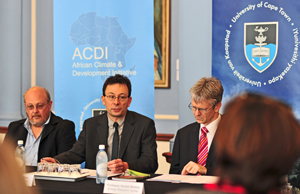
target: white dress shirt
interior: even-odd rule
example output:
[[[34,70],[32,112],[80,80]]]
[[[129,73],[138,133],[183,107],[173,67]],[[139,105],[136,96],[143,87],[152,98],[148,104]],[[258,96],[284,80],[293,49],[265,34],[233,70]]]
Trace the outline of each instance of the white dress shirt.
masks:
[[[202,133],[201,130],[202,127],[206,127],[208,131],[207,135],[208,145],[208,152],[209,150],[214,137],[216,131],[219,123],[221,119],[221,115],[219,114],[217,119],[216,119],[207,125],[206,126],[202,124],[200,124],[199,135],[199,141]]]

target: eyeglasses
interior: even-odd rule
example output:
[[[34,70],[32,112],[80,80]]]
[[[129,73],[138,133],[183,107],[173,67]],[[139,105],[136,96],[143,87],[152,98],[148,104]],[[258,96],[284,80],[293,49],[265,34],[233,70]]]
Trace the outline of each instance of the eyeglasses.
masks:
[[[109,95],[104,97],[108,97],[106,98],[110,101],[115,101],[113,100],[118,99],[120,101],[124,101],[129,97],[125,96],[120,96],[116,97],[118,96]]]
[[[29,110],[33,110],[34,108],[35,107],[37,108],[35,109],[42,110],[45,106],[47,104],[38,104],[35,106],[31,104],[30,105],[26,105],[26,109]]]
[[[211,109],[215,106],[214,104],[211,108],[207,109],[197,108],[193,106],[192,106],[191,102],[188,106],[190,110],[191,109],[193,111],[197,111],[198,110],[201,114],[205,114]]]

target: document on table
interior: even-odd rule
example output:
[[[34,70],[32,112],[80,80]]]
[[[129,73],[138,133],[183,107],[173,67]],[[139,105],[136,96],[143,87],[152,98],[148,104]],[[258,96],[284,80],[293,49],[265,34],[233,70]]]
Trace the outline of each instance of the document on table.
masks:
[[[90,169],[82,169],[82,173],[89,173],[89,176],[86,178],[96,178],[96,170]],[[107,171],[107,177],[111,177],[116,176],[121,174],[123,173],[117,173],[117,174],[110,172],[112,171]]]
[[[149,179],[146,180],[149,181],[155,181],[166,182],[179,183],[183,183],[200,184],[210,184],[217,183],[219,179],[219,177],[215,176],[203,176],[187,175],[169,174],[165,174]]]

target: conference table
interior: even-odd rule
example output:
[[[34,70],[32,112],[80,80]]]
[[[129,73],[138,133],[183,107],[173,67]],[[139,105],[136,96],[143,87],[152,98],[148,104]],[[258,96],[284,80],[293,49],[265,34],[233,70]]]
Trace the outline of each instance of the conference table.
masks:
[[[32,190],[36,191],[40,194],[99,194],[103,193],[104,184],[96,184],[95,178],[86,178],[86,179],[74,182],[58,181],[48,180],[44,180],[36,179],[36,186],[32,186]],[[207,191],[203,190],[203,185],[199,184],[178,183],[162,182],[142,180],[144,183],[145,194],[167,194],[171,193],[178,194],[184,194],[205,193],[210,193]],[[151,174],[151,178],[155,177],[160,175],[156,174]],[[32,167],[29,171],[33,172]]]
[[[103,193],[104,184],[96,184],[95,179],[93,178],[87,178],[81,181],[73,182],[56,181],[50,180],[36,180],[36,186],[31,189],[38,191],[41,194],[99,194]],[[202,185],[182,183],[155,182],[153,181],[143,181],[144,183],[145,194],[165,194],[172,193],[176,194],[203,193],[210,193],[202,189],[204,188]],[[155,174],[151,176],[156,176]]]

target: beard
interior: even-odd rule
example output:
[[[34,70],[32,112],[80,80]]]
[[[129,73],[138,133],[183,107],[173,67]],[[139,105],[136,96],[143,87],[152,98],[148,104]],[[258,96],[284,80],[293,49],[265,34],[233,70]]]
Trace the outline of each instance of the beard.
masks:
[[[36,127],[40,127],[44,125],[43,124],[47,121],[45,121],[43,119],[39,121],[34,121],[34,119],[29,119],[30,124]],[[33,115],[33,117],[36,116],[40,116],[42,119],[41,115]]]
[[[30,121],[30,124],[36,127],[40,127],[46,122],[42,122],[44,121],[38,122]]]

